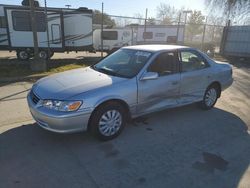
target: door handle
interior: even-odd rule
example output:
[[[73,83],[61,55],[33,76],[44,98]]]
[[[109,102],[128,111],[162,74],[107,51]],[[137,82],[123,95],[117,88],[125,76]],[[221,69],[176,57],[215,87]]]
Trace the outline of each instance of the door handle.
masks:
[[[177,81],[174,81],[173,80],[172,85],[176,85],[180,82]]]

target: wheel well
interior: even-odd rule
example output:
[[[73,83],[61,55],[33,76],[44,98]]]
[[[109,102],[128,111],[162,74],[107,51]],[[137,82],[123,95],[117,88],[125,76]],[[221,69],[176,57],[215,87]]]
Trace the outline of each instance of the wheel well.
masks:
[[[119,99],[110,99],[112,100],[108,100],[103,102],[96,107],[92,113],[88,123],[88,131],[90,128],[90,124],[92,120],[93,116],[93,115],[95,112],[96,111],[102,106],[105,104],[110,103],[117,103],[121,105],[125,110],[126,120],[129,121],[131,117],[131,116],[128,104],[124,101]]]
[[[214,86],[215,86],[217,90],[219,95],[218,94],[218,99],[221,95],[221,84],[217,81],[214,82],[209,85],[209,87]]]

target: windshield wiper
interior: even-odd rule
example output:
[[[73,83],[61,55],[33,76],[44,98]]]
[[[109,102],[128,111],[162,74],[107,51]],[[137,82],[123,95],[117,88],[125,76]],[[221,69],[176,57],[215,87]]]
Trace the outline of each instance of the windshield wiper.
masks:
[[[126,76],[125,76],[113,71],[113,70],[106,68],[98,68],[94,66],[93,65],[93,69],[106,74],[109,75],[113,76],[126,78]]]

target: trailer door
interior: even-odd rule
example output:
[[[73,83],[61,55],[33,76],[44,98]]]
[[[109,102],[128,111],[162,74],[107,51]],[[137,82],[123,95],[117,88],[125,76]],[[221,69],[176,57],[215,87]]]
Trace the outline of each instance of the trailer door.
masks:
[[[64,41],[62,27],[62,17],[60,13],[58,13],[48,12],[47,21],[48,19],[48,27],[49,35],[50,47],[53,48],[60,48],[64,47]]]

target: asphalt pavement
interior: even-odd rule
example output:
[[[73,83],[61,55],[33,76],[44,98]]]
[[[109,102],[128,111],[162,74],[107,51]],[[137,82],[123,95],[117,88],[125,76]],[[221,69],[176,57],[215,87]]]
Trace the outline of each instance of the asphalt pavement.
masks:
[[[6,83],[1,83],[0,90],[0,187],[25,187],[51,187],[55,188],[78,187],[88,188],[95,187],[107,188],[148,187],[171,187],[186,188],[190,187],[215,188],[246,188],[250,187],[250,68],[237,64],[234,68],[234,75],[235,81],[229,89],[223,92],[214,109],[207,111],[202,110],[193,105],[167,110],[142,117],[135,120],[126,126],[122,134],[116,139],[106,142],[101,142],[91,136],[88,132],[64,135],[57,134],[46,131],[37,126],[30,116],[25,97],[33,84],[28,82]]]

